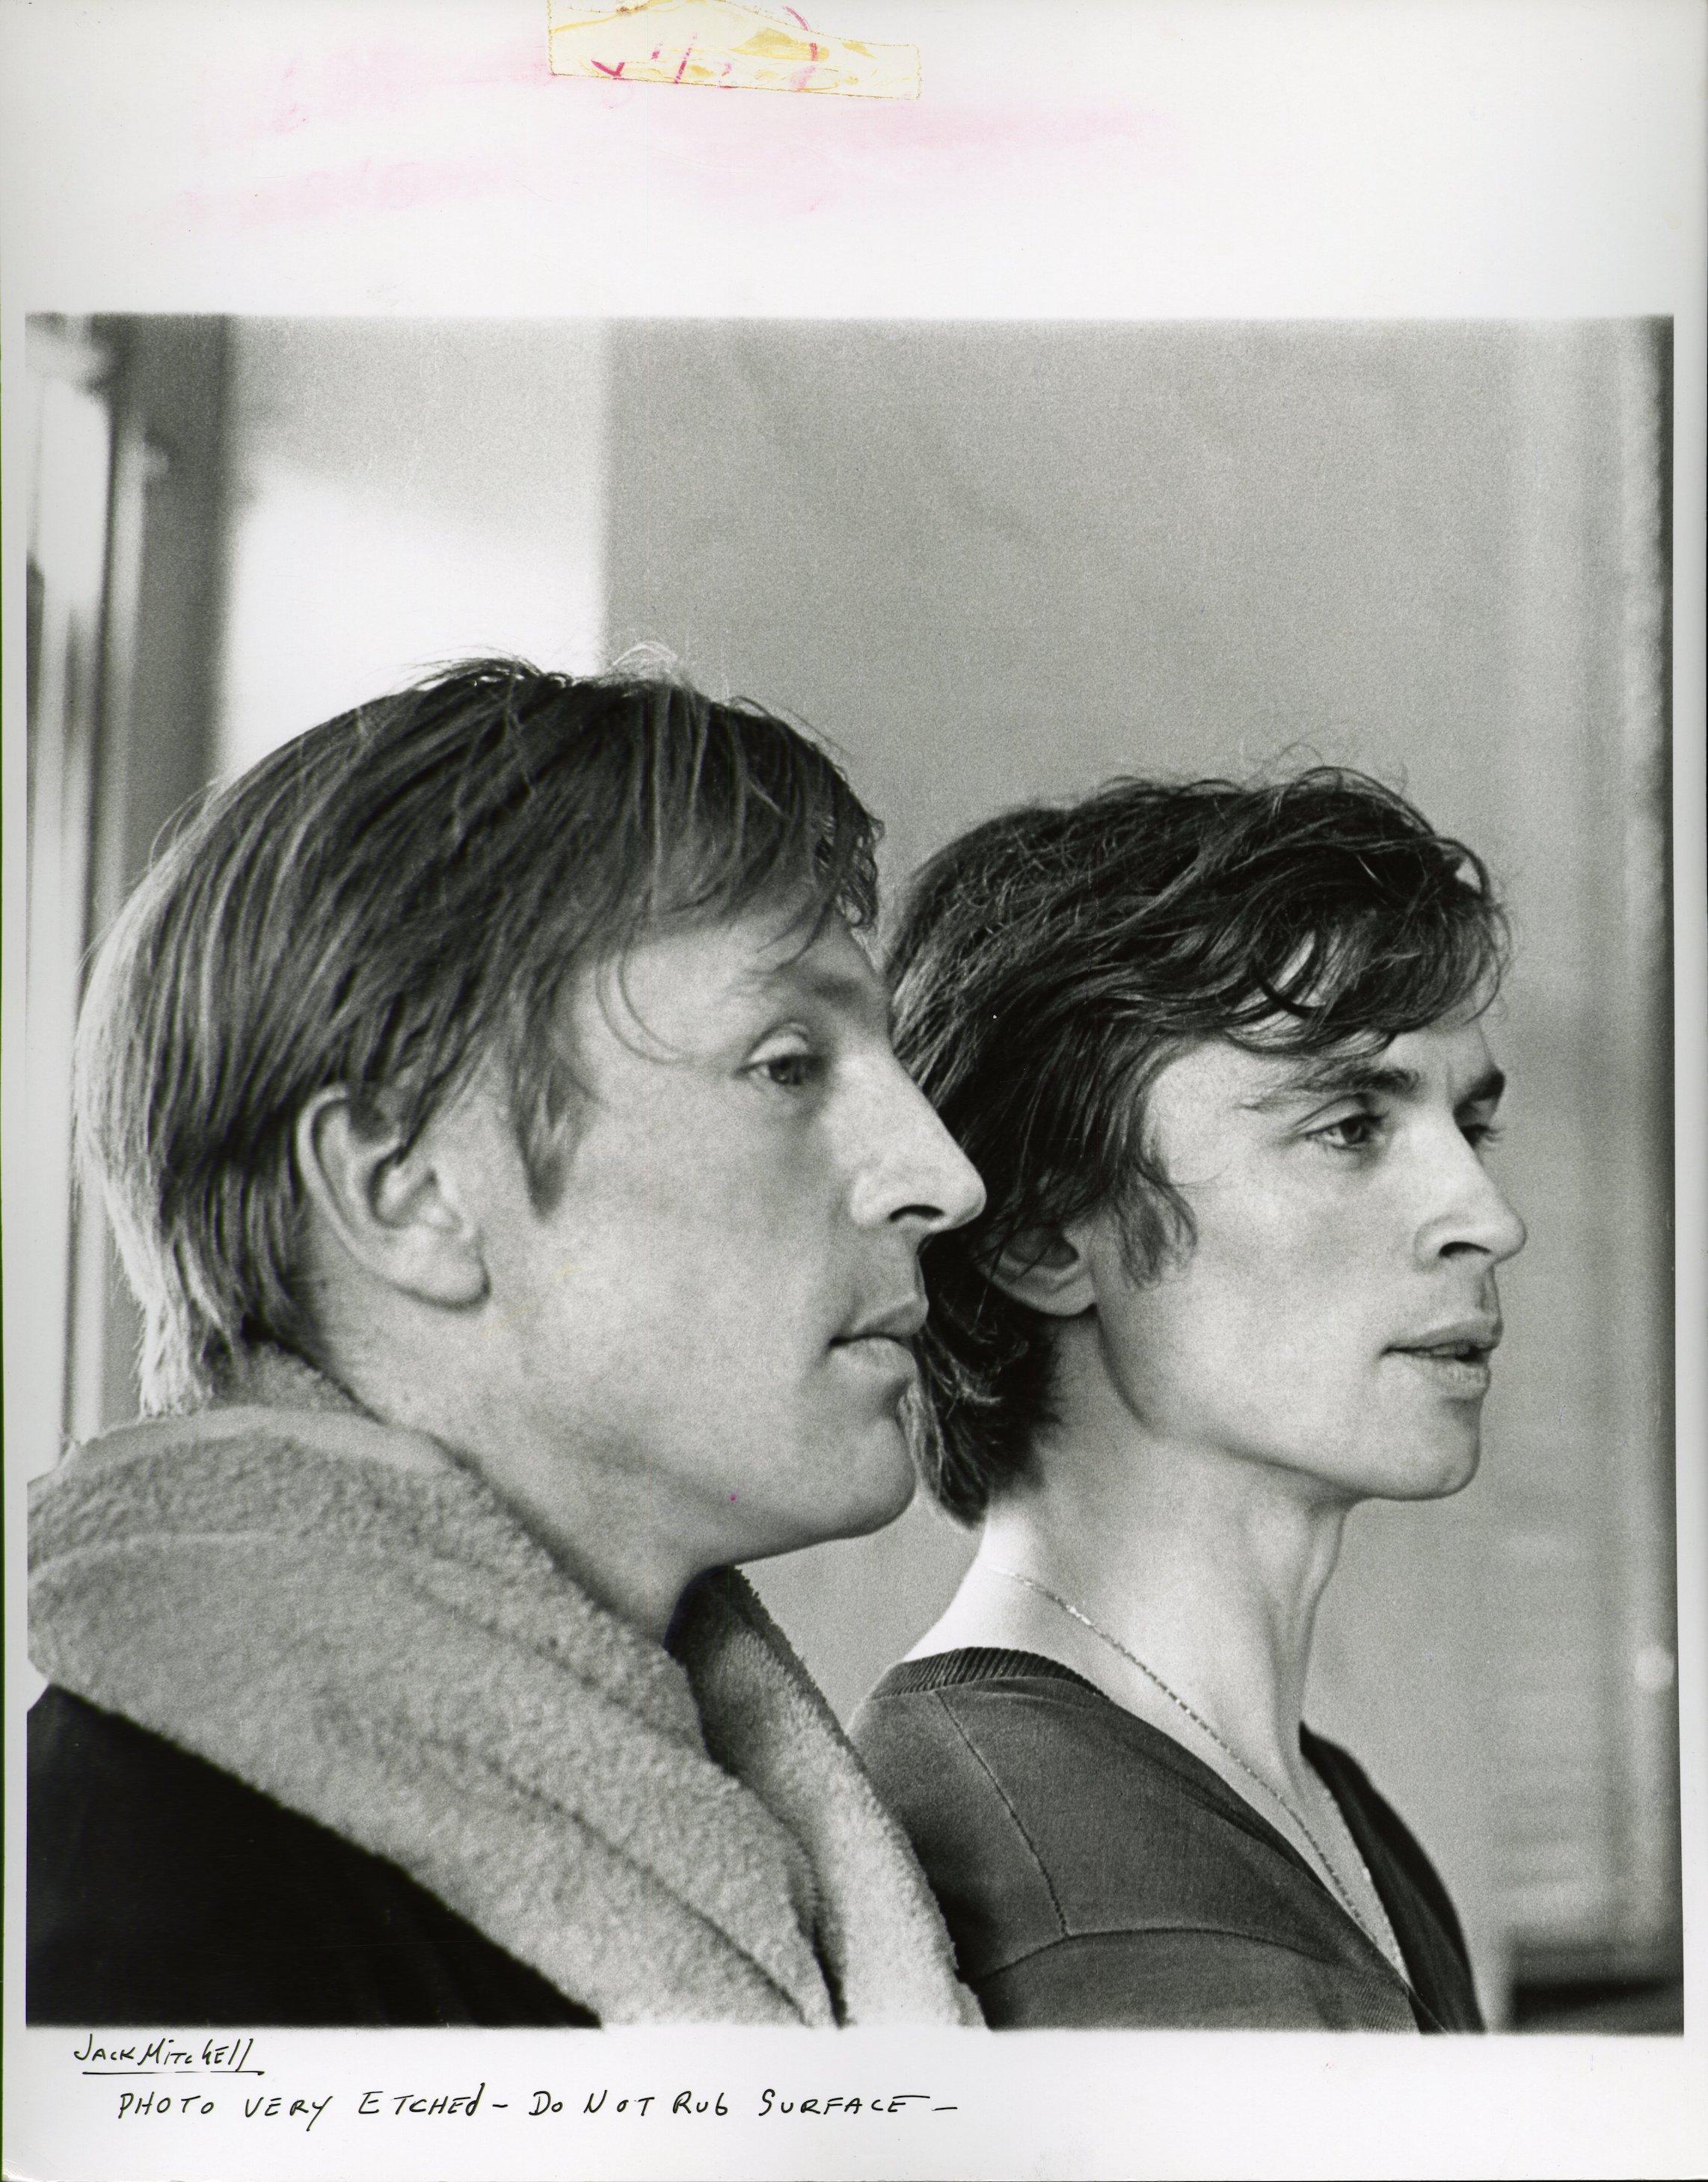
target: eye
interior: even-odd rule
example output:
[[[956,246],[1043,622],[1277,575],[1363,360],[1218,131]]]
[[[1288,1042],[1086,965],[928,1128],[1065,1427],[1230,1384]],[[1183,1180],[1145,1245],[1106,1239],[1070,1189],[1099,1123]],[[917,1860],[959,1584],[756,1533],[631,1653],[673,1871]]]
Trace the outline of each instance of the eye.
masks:
[[[792,1048],[766,1055],[751,1065],[747,1073],[757,1076],[781,1090],[793,1091],[807,1089],[817,1082],[824,1072],[824,1063],[822,1055],[810,1049]]]
[[[1378,1142],[1385,1126],[1383,1116],[1375,1111],[1361,1108],[1342,1115],[1307,1132],[1310,1139],[1331,1152],[1350,1153],[1372,1149]]]
[[[1479,1153],[1499,1141],[1503,1133],[1500,1126],[1491,1118],[1478,1119],[1472,1118],[1461,1122],[1461,1131],[1467,1142]]]

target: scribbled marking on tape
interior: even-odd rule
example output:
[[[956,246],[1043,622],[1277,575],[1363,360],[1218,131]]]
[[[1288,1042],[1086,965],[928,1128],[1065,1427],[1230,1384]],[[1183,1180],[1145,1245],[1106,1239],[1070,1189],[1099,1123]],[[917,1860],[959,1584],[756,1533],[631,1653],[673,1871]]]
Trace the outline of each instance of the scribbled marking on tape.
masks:
[[[596,8],[547,0],[550,64],[552,73],[616,80],[753,90],[787,91],[883,99],[916,99],[919,94],[919,50],[912,45],[870,43],[816,30],[792,7],[774,12],[737,0],[635,0]]]

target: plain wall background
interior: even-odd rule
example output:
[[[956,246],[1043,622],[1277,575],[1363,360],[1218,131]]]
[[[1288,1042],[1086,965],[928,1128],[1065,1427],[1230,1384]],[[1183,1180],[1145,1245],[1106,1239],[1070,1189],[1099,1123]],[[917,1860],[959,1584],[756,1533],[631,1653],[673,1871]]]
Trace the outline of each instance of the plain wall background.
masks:
[[[227,440],[230,512],[220,717],[220,770],[240,771],[291,734],[448,658],[509,650],[543,665],[584,672],[598,664],[603,628],[603,330],[597,324],[247,319],[232,321]]]

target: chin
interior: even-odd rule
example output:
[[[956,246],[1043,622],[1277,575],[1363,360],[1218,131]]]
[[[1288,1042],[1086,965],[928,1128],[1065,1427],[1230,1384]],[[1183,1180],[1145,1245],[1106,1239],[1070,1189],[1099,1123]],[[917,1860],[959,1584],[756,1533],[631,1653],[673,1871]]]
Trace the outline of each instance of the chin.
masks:
[[[1480,1465],[1480,1434],[1472,1434],[1469,1446],[1460,1445],[1450,1449],[1439,1447],[1417,1449],[1412,1459],[1395,1466],[1372,1491],[1372,1496],[1399,1501],[1429,1501],[1453,1497],[1466,1488],[1474,1478]]]
[[[869,1429],[851,1444],[846,1437],[824,1444],[797,1481],[798,1489],[786,1514],[760,1540],[743,1543],[732,1558],[739,1561],[768,1559],[881,1531],[905,1512],[917,1491],[918,1477],[907,1439],[901,1426],[892,1421],[887,1426]],[[829,1480],[836,1488],[804,1505],[809,1484]]]
[[[884,1527],[897,1519],[911,1504],[918,1487],[918,1475],[907,1436],[899,1423],[891,1424],[879,1435],[875,1433],[860,1449],[849,1471],[850,1481],[857,1475],[862,1487],[857,1499],[851,1499],[845,1520],[832,1535],[841,1537],[863,1537]]]

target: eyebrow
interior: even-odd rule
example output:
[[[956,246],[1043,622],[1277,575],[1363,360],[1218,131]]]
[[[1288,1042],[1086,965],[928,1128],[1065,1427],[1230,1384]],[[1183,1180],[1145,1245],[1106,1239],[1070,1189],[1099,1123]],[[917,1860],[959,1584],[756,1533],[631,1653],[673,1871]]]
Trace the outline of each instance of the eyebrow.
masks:
[[[754,989],[764,992],[790,986],[826,1005],[844,1008],[890,1030],[892,1016],[890,999],[880,983],[855,972],[809,961],[802,955],[791,958],[768,971],[761,970],[750,981]]]
[[[1247,1110],[1270,1112],[1312,1096],[1363,1095],[1391,1097],[1399,1099],[1416,1099],[1422,1092],[1422,1080],[1416,1069],[1332,1054],[1293,1064],[1282,1083],[1245,1103]],[[1499,1103],[1507,1085],[1504,1072],[1492,1064],[1456,1100],[1454,1111]]]

